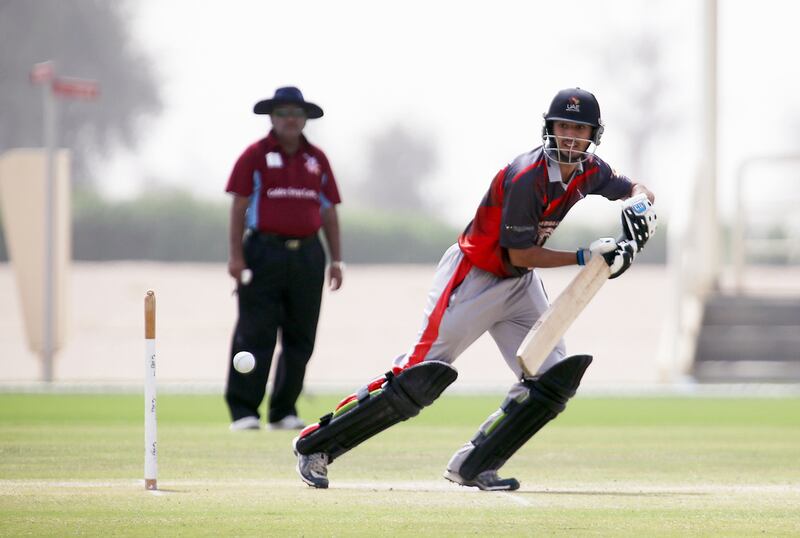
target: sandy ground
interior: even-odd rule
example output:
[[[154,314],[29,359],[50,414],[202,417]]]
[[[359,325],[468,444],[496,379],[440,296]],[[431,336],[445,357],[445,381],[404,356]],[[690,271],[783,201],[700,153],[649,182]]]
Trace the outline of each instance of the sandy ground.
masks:
[[[55,379],[62,383],[139,384],[143,377],[143,296],[151,288],[157,294],[157,372],[160,382],[222,387],[227,372],[229,341],[235,319],[236,305],[232,281],[227,275],[223,264],[174,264],[129,262],[121,263],[74,263],[71,272],[69,339],[55,360]],[[422,308],[435,269],[432,265],[348,266],[344,288],[324,296],[316,350],[307,374],[308,389],[315,390],[356,387],[388,369],[391,360],[412,345],[422,321]],[[634,388],[654,385],[659,381],[657,359],[669,294],[667,273],[664,267],[643,265],[632,268],[624,277],[607,283],[567,334],[568,353],[592,353],[596,360],[585,376],[585,386]],[[0,385],[36,382],[41,376],[40,360],[28,349],[13,271],[8,264],[0,264]],[[460,374],[457,386],[467,390],[497,390],[508,386],[514,379],[488,335],[483,336],[455,362]],[[554,299],[576,272],[576,268],[541,270],[550,297]],[[774,275],[768,271],[752,277],[761,282],[787,282],[779,269]]]

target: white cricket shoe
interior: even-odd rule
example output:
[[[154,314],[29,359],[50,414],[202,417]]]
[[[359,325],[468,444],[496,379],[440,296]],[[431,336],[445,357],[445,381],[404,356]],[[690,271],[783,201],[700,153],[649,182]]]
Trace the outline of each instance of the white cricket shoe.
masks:
[[[321,452],[308,455],[299,454],[296,448],[299,437],[295,437],[292,443],[294,453],[298,459],[296,470],[303,481],[310,486],[315,488],[324,489],[328,488],[329,482],[327,475],[327,467],[329,460],[327,454]]]
[[[467,480],[460,476],[457,472],[447,469],[444,474],[444,478],[462,486],[475,487],[485,491],[511,491],[516,490],[521,486],[517,479],[513,478],[501,479],[496,470],[489,470],[481,472],[473,480]]]
[[[289,415],[276,422],[270,422],[269,427],[272,430],[298,430],[303,429],[306,425],[301,419],[294,415]]]
[[[230,430],[233,431],[256,430],[260,430],[260,422],[258,417],[254,416],[248,416],[241,418],[234,421],[230,424]]]

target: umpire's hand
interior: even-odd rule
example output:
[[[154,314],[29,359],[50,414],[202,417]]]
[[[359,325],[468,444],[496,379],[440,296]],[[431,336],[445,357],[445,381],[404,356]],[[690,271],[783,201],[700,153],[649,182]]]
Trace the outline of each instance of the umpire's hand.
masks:
[[[329,279],[329,285],[331,290],[335,291],[341,288],[343,281],[343,275],[345,267],[344,263],[335,261],[330,264],[328,277]]]
[[[243,270],[247,269],[246,263],[243,257],[230,257],[228,264],[228,272],[238,283],[241,279],[241,275]]]

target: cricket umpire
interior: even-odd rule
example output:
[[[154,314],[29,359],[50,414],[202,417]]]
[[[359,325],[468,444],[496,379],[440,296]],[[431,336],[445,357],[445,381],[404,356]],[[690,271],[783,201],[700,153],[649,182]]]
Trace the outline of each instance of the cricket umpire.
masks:
[[[260,429],[259,407],[263,399],[278,335],[281,339],[281,349],[268,406],[268,421],[272,429],[299,429],[305,425],[297,416],[296,402],[302,390],[306,368],[314,347],[326,266],[326,255],[318,233],[322,228],[331,258],[328,269],[330,288],[335,291],[342,285],[343,269],[336,205],[340,203],[339,193],[327,156],[302,135],[306,120],[323,117],[323,110],[316,104],[306,101],[297,87],[280,87],[272,98],[255,103],[254,114],[270,115],[272,128],[267,136],[249,146],[238,159],[225,189],[232,197],[230,220],[228,272],[237,281],[238,317],[231,345],[231,358],[240,351],[250,351],[256,359],[256,368],[248,374],[237,373],[230,361],[225,397],[232,419],[231,430]]]

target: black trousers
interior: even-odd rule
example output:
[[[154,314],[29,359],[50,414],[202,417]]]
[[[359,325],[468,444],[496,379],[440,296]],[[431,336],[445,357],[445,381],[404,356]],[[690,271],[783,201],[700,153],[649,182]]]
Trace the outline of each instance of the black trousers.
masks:
[[[279,330],[282,350],[279,357],[268,407],[268,422],[276,422],[287,416],[297,414],[295,404],[302,391],[306,368],[314,347],[325,269],[325,254],[317,235],[293,243],[272,235],[252,233],[246,237],[243,245],[246,264],[254,274],[249,285],[238,285],[238,318],[231,345],[231,359],[240,350],[250,351],[256,358],[256,368],[246,375],[237,372],[229,360],[229,372],[225,396],[233,421],[248,416],[260,417],[258,409],[266,393],[266,387]]]

